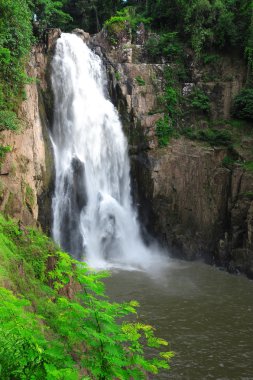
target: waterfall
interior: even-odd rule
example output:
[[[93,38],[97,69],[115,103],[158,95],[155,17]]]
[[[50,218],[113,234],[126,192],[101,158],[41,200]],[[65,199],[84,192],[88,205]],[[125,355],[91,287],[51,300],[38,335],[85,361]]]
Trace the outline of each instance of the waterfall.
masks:
[[[142,241],[136,213],[132,205],[130,190],[130,184],[128,151],[126,139],[123,133],[118,114],[106,93],[106,75],[100,57],[93,53],[80,38],[73,34],[63,33],[57,42],[55,54],[52,63],[52,85],[54,96],[54,121],[52,135],[56,170],[55,191],[52,203],[53,215],[53,238],[64,249],[80,260],[84,259],[93,267],[128,266],[147,268],[151,263],[151,252]]]

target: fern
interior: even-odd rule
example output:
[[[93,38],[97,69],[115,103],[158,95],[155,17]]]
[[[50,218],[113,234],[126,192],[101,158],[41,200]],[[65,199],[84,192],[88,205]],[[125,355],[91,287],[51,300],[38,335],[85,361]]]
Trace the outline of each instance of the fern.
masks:
[[[110,274],[106,273],[92,273],[85,263],[77,262],[61,251],[50,240],[35,230],[21,230],[13,221],[5,221],[0,215],[0,286],[7,277],[10,286],[15,293],[0,287],[0,378],[4,380],[15,379],[79,380],[83,371],[87,373],[86,380],[98,380],[133,379],[140,380],[146,378],[146,373],[158,374],[160,368],[169,368],[168,362],[172,356],[171,352],[160,352],[160,347],[166,346],[167,342],[156,337],[151,326],[140,323],[127,323],[125,318],[131,314],[136,316],[137,301],[119,304],[110,302],[104,292],[104,285],[101,280]],[[146,357],[147,346],[158,350],[155,358]],[[70,282],[75,290],[71,297],[64,296]],[[22,277],[18,274],[22,267]]]

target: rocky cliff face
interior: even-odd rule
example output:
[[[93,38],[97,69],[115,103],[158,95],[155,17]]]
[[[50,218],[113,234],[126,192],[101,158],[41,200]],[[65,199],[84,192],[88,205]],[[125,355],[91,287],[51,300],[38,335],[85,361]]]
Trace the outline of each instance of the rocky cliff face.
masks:
[[[22,126],[18,132],[6,131],[2,132],[0,137],[2,145],[11,147],[0,167],[0,210],[6,214],[16,218],[26,225],[35,225],[39,221],[46,229],[49,223],[50,205],[49,193],[52,181],[53,159],[51,147],[48,132],[48,120],[44,105],[43,94],[47,94],[47,70],[48,52],[52,45],[51,41],[52,37],[50,33],[48,47],[44,44],[38,45],[32,49],[30,60],[27,69],[28,75],[33,79],[31,84],[26,85],[26,98],[20,106],[19,113],[19,117],[22,121]]]
[[[125,130],[129,140],[134,186],[136,190],[141,220],[148,229],[154,235],[177,256],[190,259],[205,258],[208,262],[220,265],[233,272],[241,271],[253,278],[253,236],[252,232],[253,216],[253,172],[247,169],[241,164],[225,165],[226,159],[230,154],[230,149],[217,146],[213,146],[181,137],[171,140],[168,147],[159,148],[156,133],[156,122],[164,115],[157,111],[159,107],[158,101],[164,90],[164,70],[172,64],[160,63],[149,63],[143,47],[145,36],[141,37],[138,45],[133,44],[129,32],[119,37],[117,46],[111,46],[105,33],[100,33],[93,41],[98,52],[102,47],[110,78],[110,92],[122,118]],[[244,84],[246,71],[243,63],[238,57],[224,56],[214,65],[206,65],[198,66],[189,53],[190,80],[183,84],[181,90],[183,95],[197,85],[205,90],[211,101],[210,120],[219,120],[219,128],[223,128],[224,120],[230,117],[231,101]],[[252,134],[240,139],[234,153],[243,161],[252,160],[252,148],[253,140]],[[205,125],[200,116],[193,113],[184,123]]]
[[[190,140],[184,137],[172,139],[167,147],[159,148],[156,132],[156,123],[164,115],[159,109],[159,97],[164,93],[164,72],[172,64],[164,63],[150,63],[143,47],[145,39],[145,30],[140,27],[133,45],[131,33],[123,33],[118,40],[118,46],[110,45],[104,31],[92,38],[81,30],[75,30],[77,34],[103,57],[108,70],[110,93],[120,113],[129,142],[132,167],[134,192],[139,207],[140,217],[145,227],[176,255],[190,259],[203,258],[234,271],[240,270],[253,277],[253,172],[241,164],[224,165],[225,159],[231,154],[229,149]],[[53,160],[47,126],[52,110],[52,100],[46,79],[48,55],[60,33],[59,29],[49,32],[48,46],[38,46],[33,49],[28,69],[28,74],[38,79],[27,86],[27,100],[23,102],[20,108],[20,115],[25,125],[19,133],[7,132],[1,133],[1,144],[10,146],[12,150],[6,156],[0,170],[0,209],[6,213],[19,219],[26,224],[36,224],[38,219],[46,230],[50,220]],[[226,56],[214,68],[210,65],[199,67],[192,59],[189,52],[190,80],[182,85],[182,94],[187,94],[197,84],[204,88],[211,100],[211,120],[224,119],[229,117],[231,100],[243,85],[245,78],[245,70],[240,59]],[[242,162],[252,160],[252,147],[253,139],[251,135],[242,137],[233,152]],[[205,123],[194,113],[183,122],[192,124],[199,123],[205,129]]]
[[[140,196],[143,202],[141,213],[150,230],[154,232],[174,252],[189,259],[204,257],[210,262],[215,262],[219,265],[226,267],[231,271],[239,270],[252,276],[252,236],[253,174],[244,170],[239,165],[231,169],[223,167],[223,161],[226,154],[226,149],[208,147],[199,143],[182,138],[172,141],[168,147],[140,154],[135,157],[135,170],[137,174]]]

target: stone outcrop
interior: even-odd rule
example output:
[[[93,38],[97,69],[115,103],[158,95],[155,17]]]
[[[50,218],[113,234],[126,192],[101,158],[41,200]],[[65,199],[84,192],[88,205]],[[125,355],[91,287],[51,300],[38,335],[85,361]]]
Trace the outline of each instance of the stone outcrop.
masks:
[[[73,30],[72,33],[75,34],[80,37],[83,41],[83,42],[88,43],[90,40],[90,34],[85,32],[81,29],[76,28],[76,29]]]

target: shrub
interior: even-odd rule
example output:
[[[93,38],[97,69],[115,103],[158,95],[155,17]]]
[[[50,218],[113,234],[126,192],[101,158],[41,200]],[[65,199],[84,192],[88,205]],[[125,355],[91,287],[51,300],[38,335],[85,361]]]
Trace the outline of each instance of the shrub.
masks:
[[[203,62],[205,65],[216,64],[218,63],[221,57],[217,54],[203,53],[201,57]]]
[[[0,111],[0,131],[3,130],[7,129],[10,130],[17,130],[19,126],[19,120],[15,112],[7,110],[2,110],[4,111]]]
[[[175,119],[176,115],[180,113],[179,106],[179,102],[180,98],[179,93],[177,88],[172,85],[174,85],[174,81],[173,80],[169,80],[169,71],[165,71],[165,80],[166,82],[164,94],[158,98],[158,102],[163,106],[165,110],[173,121],[175,121]]]
[[[158,139],[158,143],[160,147],[162,147],[167,146],[170,140],[170,139],[173,135],[174,131],[172,124],[172,120],[170,120],[168,116],[164,116],[164,118],[159,119],[156,124],[156,135]]]
[[[120,81],[121,77],[121,76],[120,72],[116,71],[115,73],[115,77],[117,81]]]
[[[6,153],[11,151],[12,150],[10,146],[4,146],[0,145],[0,160],[1,160],[5,157]]]
[[[177,33],[175,32],[168,32],[160,35],[154,35],[149,38],[145,44],[145,47],[147,52],[150,57],[151,58],[155,60],[160,60],[161,56],[167,59],[172,59],[176,57],[182,53],[182,48],[177,38]]]
[[[210,109],[210,100],[208,96],[206,95],[202,89],[197,88],[197,89],[194,90],[189,97],[191,106],[196,109],[199,110],[206,112],[208,112]]]
[[[105,21],[104,26],[108,31],[111,34],[116,34],[124,29],[125,29],[126,25],[129,25],[132,30],[136,31],[137,27],[140,23],[149,24],[151,20],[151,18],[147,18],[143,17],[139,14],[136,13],[135,8],[136,7],[128,6],[130,7],[126,7],[121,10],[116,12],[116,15]]]
[[[231,168],[235,162],[235,161],[232,157],[228,156],[225,156],[223,160],[222,159],[222,164],[224,167]]]
[[[200,129],[186,128],[181,131],[181,133],[190,139],[195,140],[203,141],[207,142],[211,145],[217,145],[230,146],[232,142],[232,137],[230,131],[226,130],[212,129],[214,128]]]
[[[4,146],[0,145],[0,170],[3,162],[4,162],[6,154],[12,150],[10,146]]]
[[[246,161],[243,165],[244,168],[248,171],[253,171],[253,161]]]
[[[232,109],[232,113],[234,117],[241,119],[249,120],[253,120],[253,89],[249,88],[247,89],[243,89],[234,99]]]

